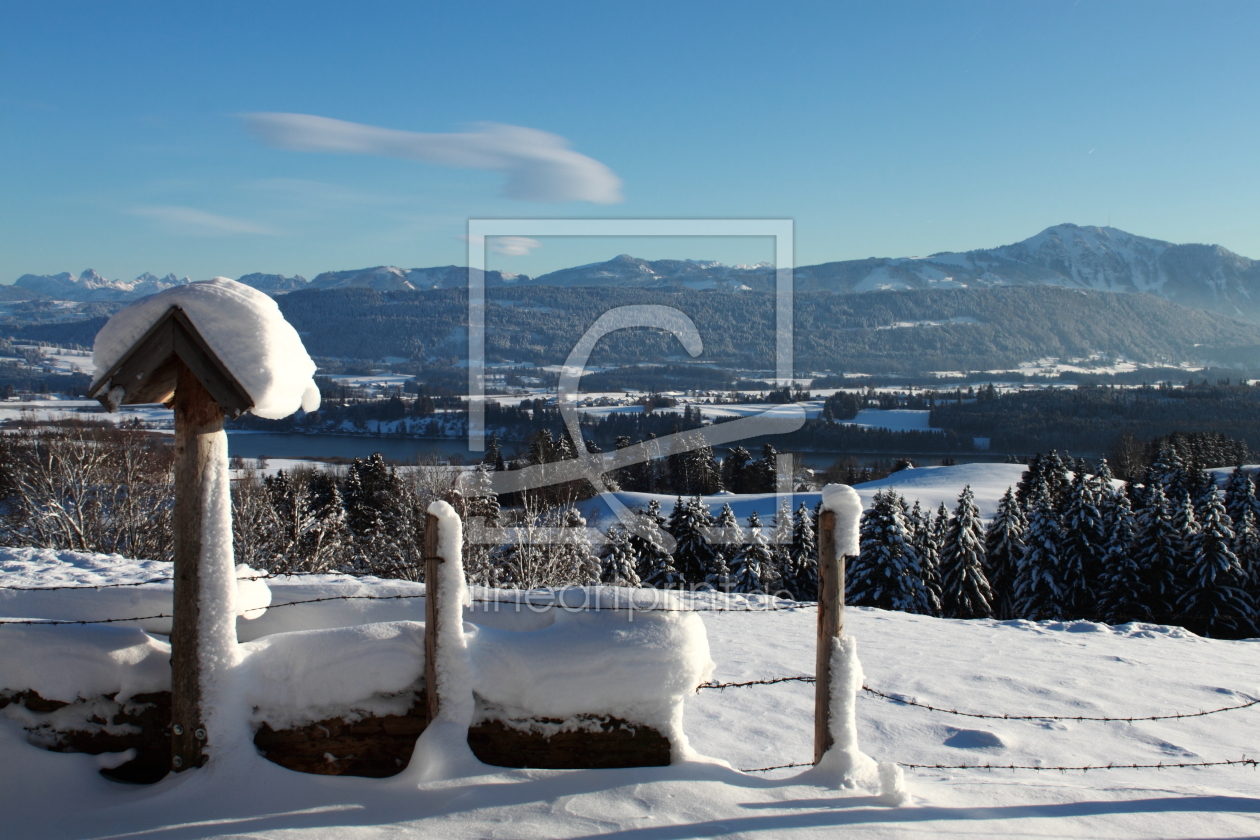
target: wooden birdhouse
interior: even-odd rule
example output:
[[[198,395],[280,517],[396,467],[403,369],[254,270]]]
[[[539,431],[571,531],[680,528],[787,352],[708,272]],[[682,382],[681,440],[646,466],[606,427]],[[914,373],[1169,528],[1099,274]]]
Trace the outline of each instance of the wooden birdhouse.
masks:
[[[206,342],[182,309],[173,305],[122,357],[90,387],[89,396],[99,400],[111,411],[122,405],[162,403],[173,407],[177,394],[180,368],[185,367],[230,420],[253,407],[253,400]]]
[[[91,387],[88,393],[115,411],[119,405],[162,403],[175,410],[173,619],[171,635],[172,695],[172,768],[177,772],[204,765],[212,733],[207,730],[202,704],[205,687],[203,647],[208,643],[201,632],[202,590],[212,580],[233,573],[230,551],[221,557],[208,557],[203,548],[214,540],[207,530],[218,517],[231,517],[227,495],[207,489],[227,482],[225,417],[235,417],[253,407],[253,400],[179,306],[172,306]],[[227,625],[235,616],[213,616],[209,620]]]

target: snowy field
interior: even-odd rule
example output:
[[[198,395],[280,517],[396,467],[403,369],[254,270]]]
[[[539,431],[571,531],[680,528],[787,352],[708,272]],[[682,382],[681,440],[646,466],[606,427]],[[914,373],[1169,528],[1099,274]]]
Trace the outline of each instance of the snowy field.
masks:
[[[942,502],[952,511],[964,486],[970,485],[982,517],[988,519],[995,513],[1000,499],[1007,489],[1016,485],[1025,469],[1024,465],[979,463],[950,466],[932,466],[902,470],[883,479],[856,485],[855,489],[867,508],[876,493],[885,488],[895,488],[911,505],[918,500],[925,510],[935,511]],[[628,508],[646,507],[654,498],[660,504],[663,514],[668,515],[676,500],[676,496],[633,492],[616,492],[595,497],[577,504],[589,522],[604,529],[615,520],[607,497],[612,496]],[[721,493],[701,498],[715,516],[725,504],[730,504],[734,513],[743,521],[755,510],[763,523],[768,524],[777,511],[780,497],[775,494],[741,494]],[[793,511],[803,502],[812,510],[821,497],[818,492],[785,494]]]
[[[838,830],[857,837],[1254,838],[1260,818],[1260,776],[1245,767],[1057,772],[906,769],[911,803],[889,808],[863,792],[836,792],[786,770],[748,774],[735,770],[811,761],[812,685],[790,684],[701,692],[687,703],[683,727],[698,757],[664,768],[586,771],[503,770],[479,765],[469,777],[427,782],[415,767],[392,779],[311,776],[290,772],[259,758],[244,773],[216,771],[215,765],[146,787],[117,784],[98,776],[98,757],[46,752],[26,743],[14,706],[0,713],[0,782],[6,808],[0,836],[19,838],[543,838],[561,837],[682,838],[724,835],[771,838],[835,836]],[[1258,642],[1204,640],[1176,629],[1153,626],[943,620],[855,607],[846,613],[846,632],[857,639],[868,686],[931,705],[987,713],[1087,716],[1146,716],[1238,705],[1260,696],[1254,669]],[[1011,764],[1049,767],[1115,763],[1153,764],[1227,760],[1260,753],[1259,707],[1174,721],[1124,723],[981,720],[951,716],[862,694],[857,706],[860,744],[871,757],[911,764]],[[806,606],[773,612],[701,613],[718,682],[813,673],[815,610]],[[7,549],[0,556],[4,585],[122,582],[147,578],[170,567],[106,557]],[[367,603],[356,619],[365,622],[423,617],[423,600]],[[272,603],[347,584],[306,580],[297,585],[272,580]],[[389,590],[416,584],[357,582],[353,586]],[[319,606],[306,606],[302,625],[319,624]],[[6,599],[4,613],[21,614],[21,595]],[[7,645],[0,661],[9,664],[17,653]]]

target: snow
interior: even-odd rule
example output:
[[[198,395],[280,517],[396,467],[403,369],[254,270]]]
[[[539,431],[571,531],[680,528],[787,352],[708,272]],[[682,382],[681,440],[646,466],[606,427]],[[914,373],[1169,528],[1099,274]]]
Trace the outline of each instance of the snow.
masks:
[[[931,431],[929,423],[930,411],[925,410],[895,409],[884,410],[876,409],[861,409],[852,420],[838,421],[842,424],[875,429],[884,429],[894,431]]]
[[[981,516],[987,519],[993,516],[1006,489],[1017,484],[1025,468],[1019,464],[976,463],[951,466],[933,466],[901,470],[883,479],[853,486],[865,508],[869,506],[875,493],[887,487],[896,488],[911,504],[918,499],[925,508],[935,510],[942,502],[952,510],[964,485],[971,485]],[[727,503],[742,523],[754,510],[764,522],[769,522],[779,507],[780,499],[786,498],[794,511],[802,502],[812,509],[822,496],[817,492],[798,492],[780,496],[773,493],[757,494],[718,494],[701,497],[715,517]],[[628,508],[645,507],[655,498],[665,512],[671,511],[676,499],[674,495],[630,492],[617,492],[597,496],[579,503],[578,508],[588,521],[605,529],[615,521],[612,506],[606,497],[610,495]]]
[[[267,722],[277,729],[336,716],[349,707],[374,706],[379,710],[401,715],[412,702],[409,696],[400,704],[370,704],[375,694],[401,694],[416,686],[424,674],[424,624],[417,622],[399,621],[340,628],[280,633],[242,645],[244,671],[239,681],[246,702],[257,710],[252,718],[257,722]]]
[[[45,752],[26,743],[18,723],[0,719],[0,775],[9,837],[71,838],[126,835],[202,837],[381,838],[589,837],[603,832],[625,837],[676,838],[730,834],[772,839],[838,834],[862,838],[1015,836],[1053,838],[1254,837],[1260,779],[1248,769],[1118,770],[1082,774],[908,770],[909,803],[891,808],[881,795],[831,791],[794,770],[748,775],[700,758],[661,768],[591,771],[512,770],[480,767],[472,778],[438,781],[305,776],[256,759],[244,775],[185,773],[149,787],[119,785],[99,778],[97,756]],[[1260,695],[1253,666],[1258,643],[1207,640],[1153,626],[946,620],[851,607],[845,627],[861,640],[867,685],[923,702],[974,711],[1044,714],[1155,714],[1232,705]],[[1013,764],[1147,763],[1234,758],[1260,750],[1253,709],[1179,721],[1126,724],[961,719],[894,703],[862,693],[856,703],[857,738],[866,752],[883,759],[922,764]],[[813,685],[791,684],[702,692],[689,699],[683,722],[694,750],[741,768],[809,761],[812,751]],[[706,613],[699,616],[706,626],[718,681],[742,680],[812,672],[815,613],[804,609],[768,613]],[[303,643],[308,655],[319,655],[318,636]],[[307,659],[304,673],[318,679],[319,662]],[[410,675],[420,669],[413,654]]]
[[[69,703],[115,693],[120,704],[136,694],[166,690],[170,688],[169,644],[132,627],[94,626],[69,628],[58,626],[19,625],[3,628],[4,643],[0,650],[0,687],[12,690],[33,690],[45,699]]]
[[[471,643],[478,695],[513,717],[569,718],[583,714],[608,715],[654,727],[671,739],[676,759],[690,755],[682,717],[685,699],[694,695],[696,686],[708,680],[713,668],[703,622],[695,612],[575,612],[555,610],[553,624],[531,633],[477,626]]]
[[[859,552],[859,529],[863,503],[857,492],[851,487],[845,485],[829,484],[821,492],[822,508],[835,514],[834,537],[834,546],[837,556],[856,556]]]
[[[294,328],[284,318],[274,300],[262,292],[227,278],[221,277],[180,286],[138,300],[116,313],[97,334],[94,349],[95,378],[105,374],[171,306],[181,308],[208,344],[254,401],[251,411],[262,418],[281,419],[301,409],[312,412],[319,407],[319,392],[312,379],[316,369]]]

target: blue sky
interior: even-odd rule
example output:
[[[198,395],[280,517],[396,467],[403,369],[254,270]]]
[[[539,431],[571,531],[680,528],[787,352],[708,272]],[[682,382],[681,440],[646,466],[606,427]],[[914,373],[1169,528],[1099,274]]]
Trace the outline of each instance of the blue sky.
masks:
[[[461,234],[469,217],[742,217],[795,219],[797,264],[993,246],[1021,240],[1055,223],[1104,224],[1176,242],[1212,242],[1260,259],[1260,67],[1254,59],[1260,4],[1126,2],[674,3],[24,3],[7,6],[0,34],[0,280],[91,267],[111,278],[170,272],[200,278],[257,271],[305,274],[383,264],[414,267],[466,262]],[[531,274],[620,254],[755,262],[772,258],[766,240],[551,241],[527,254],[491,255],[491,266]],[[374,128],[463,138],[379,134],[360,127],[368,154],[302,150],[304,125],[259,126],[257,113],[310,115]],[[492,149],[475,169],[449,164],[472,147]],[[506,141],[485,123],[532,129],[557,136],[511,134]],[[546,181],[554,167],[573,182]],[[402,143],[406,155],[380,154]]]

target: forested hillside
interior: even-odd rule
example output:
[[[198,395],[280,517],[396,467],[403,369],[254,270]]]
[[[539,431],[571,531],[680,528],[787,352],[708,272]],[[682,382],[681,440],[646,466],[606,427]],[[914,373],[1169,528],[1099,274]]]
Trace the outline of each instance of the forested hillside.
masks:
[[[1149,295],[1117,294],[1050,287],[876,292],[864,295],[798,294],[795,300],[795,350],[797,371],[910,372],[924,370],[978,370],[1000,368],[1048,356],[1072,358],[1098,353],[1119,355],[1146,363],[1207,360],[1220,349],[1260,358],[1252,328],[1235,320],[1169,303]],[[486,343],[487,359],[558,365],[593,321],[614,305],[663,304],[678,308],[694,320],[706,345],[702,359],[749,370],[773,367],[774,296],[768,293],[600,288],[499,288],[487,292]],[[314,355],[371,358],[390,356],[464,358],[466,353],[466,296],[462,289],[388,293],[364,289],[295,292],[278,300]],[[686,356],[676,339],[662,332],[642,329],[618,332],[603,339],[591,361],[596,364],[659,362]]]

